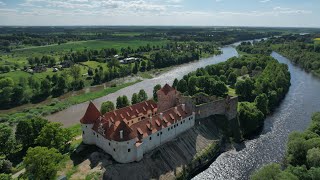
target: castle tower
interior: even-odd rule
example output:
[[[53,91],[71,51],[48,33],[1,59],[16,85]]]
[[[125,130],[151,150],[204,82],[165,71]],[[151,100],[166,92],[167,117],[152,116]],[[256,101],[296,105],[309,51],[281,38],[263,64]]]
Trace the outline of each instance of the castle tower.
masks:
[[[83,133],[82,132],[83,142],[86,144],[93,144],[95,143],[94,138],[92,131],[92,128],[94,124],[101,116],[101,114],[94,104],[90,101],[89,105],[84,115],[81,119],[80,121]]]
[[[176,106],[177,91],[174,88],[167,84],[165,84],[161,89],[157,91],[158,100],[157,109],[158,113],[161,112],[162,112],[175,106]]]

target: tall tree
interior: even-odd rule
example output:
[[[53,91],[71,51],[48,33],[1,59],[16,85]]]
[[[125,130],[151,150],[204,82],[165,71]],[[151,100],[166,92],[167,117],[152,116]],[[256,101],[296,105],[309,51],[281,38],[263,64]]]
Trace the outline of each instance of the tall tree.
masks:
[[[100,114],[105,114],[106,113],[114,110],[115,109],[114,104],[114,103],[110,101],[105,101],[107,102],[103,102],[101,106],[100,112],[102,113]]]
[[[58,168],[59,162],[63,159],[63,155],[58,152],[59,151],[53,148],[49,149],[46,147],[36,147],[34,148],[29,148],[23,162],[26,168],[26,174],[33,179],[46,179],[51,180],[55,179]]]
[[[66,150],[67,144],[71,139],[71,133],[68,129],[62,128],[62,124],[60,123],[51,122],[51,123],[46,124],[46,125],[41,131],[39,135],[36,140],[36,143],[41,146],[51,148],[55,148],[62,152]]]
[[[161,89],[161,85],[160,84],[156,84],[158,85],[154,86],[153,93],[153,100],[157,102],[158,101],[157,92]]]
[[[144,90],[145,89],[141,89],[138,94],[139,102],[146,101],[148,99],[148,95],[147,94]]]
[[[260,111],[264,113],[264,115],[267,115],[269,111],[268,106],[268,98],[266,94],[264,93],[263,93],[259,95],[255,98],[255,103],[257,107]]]
[[[135,104],[139,103],[139,98],[137,93],[134,93],[132,96],[131,100],[131,104]]]

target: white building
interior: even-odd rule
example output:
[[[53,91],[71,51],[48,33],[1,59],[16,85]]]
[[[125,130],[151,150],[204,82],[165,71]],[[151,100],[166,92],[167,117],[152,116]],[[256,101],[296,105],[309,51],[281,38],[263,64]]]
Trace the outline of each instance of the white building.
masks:
[[[149,151],[174,138],[181,133],[193,127],[195,122],[195,113],[184,104],[176,104],[176,97],[178,92],[167,84],[157,92],[159,101],[158,104],[151,100],[146,101],[113,111],[102,115],[91,101],[85,114],[81,120],[80,120],[83,132],[83,142],[86,144],[93,144],[99,147],[109,154],[118,162],[123,163],[127,163],[141,160],[144,154]]]

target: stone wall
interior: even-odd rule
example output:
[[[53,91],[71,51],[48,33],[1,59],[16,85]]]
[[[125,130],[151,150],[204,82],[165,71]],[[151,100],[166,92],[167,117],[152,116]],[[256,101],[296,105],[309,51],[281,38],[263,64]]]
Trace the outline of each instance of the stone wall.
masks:
[[[192,109],[196,114],[196,119],[200,119],[208,117],[212,115],[221,114],[219,115],[224,115],[226,116],[228,120],[234,119],[237,115],[237,109],[238,97],[232,97],[228,96],[227,98],[223,99],[219,99],[215,97],[212,97],[203,95],[195,97],[186,96],[178,95],[177,100],[179,104],[186,104],[187,107]],[[197,103],[200,98],[205,103],[197,105]]]

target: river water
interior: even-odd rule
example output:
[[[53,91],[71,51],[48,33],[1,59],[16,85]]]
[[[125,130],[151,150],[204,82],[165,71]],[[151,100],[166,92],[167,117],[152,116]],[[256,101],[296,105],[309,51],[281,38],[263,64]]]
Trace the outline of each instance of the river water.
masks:
[[[255,139],[244,142],[245,147],[241,151],[232,150],[224,153],[217,158],[216,161],[211,164],[209,168],[195,177],[194,179],[248,179],[250,174],[255,170],[264,165],[273,162],[281,162],[284,156],[288,136],[291,131],[302,131],[306,129],[310,122],[310,118],[313,112],[320,111],[320,80],[307,73],[295,66],[286,58],[277,53],[273,52],[272,56],[280,62],[288,65],[291,75],[291,86],[287,95],[281,104],[271,116],[267,117],[263,130],[260,136],[255,138]]]

